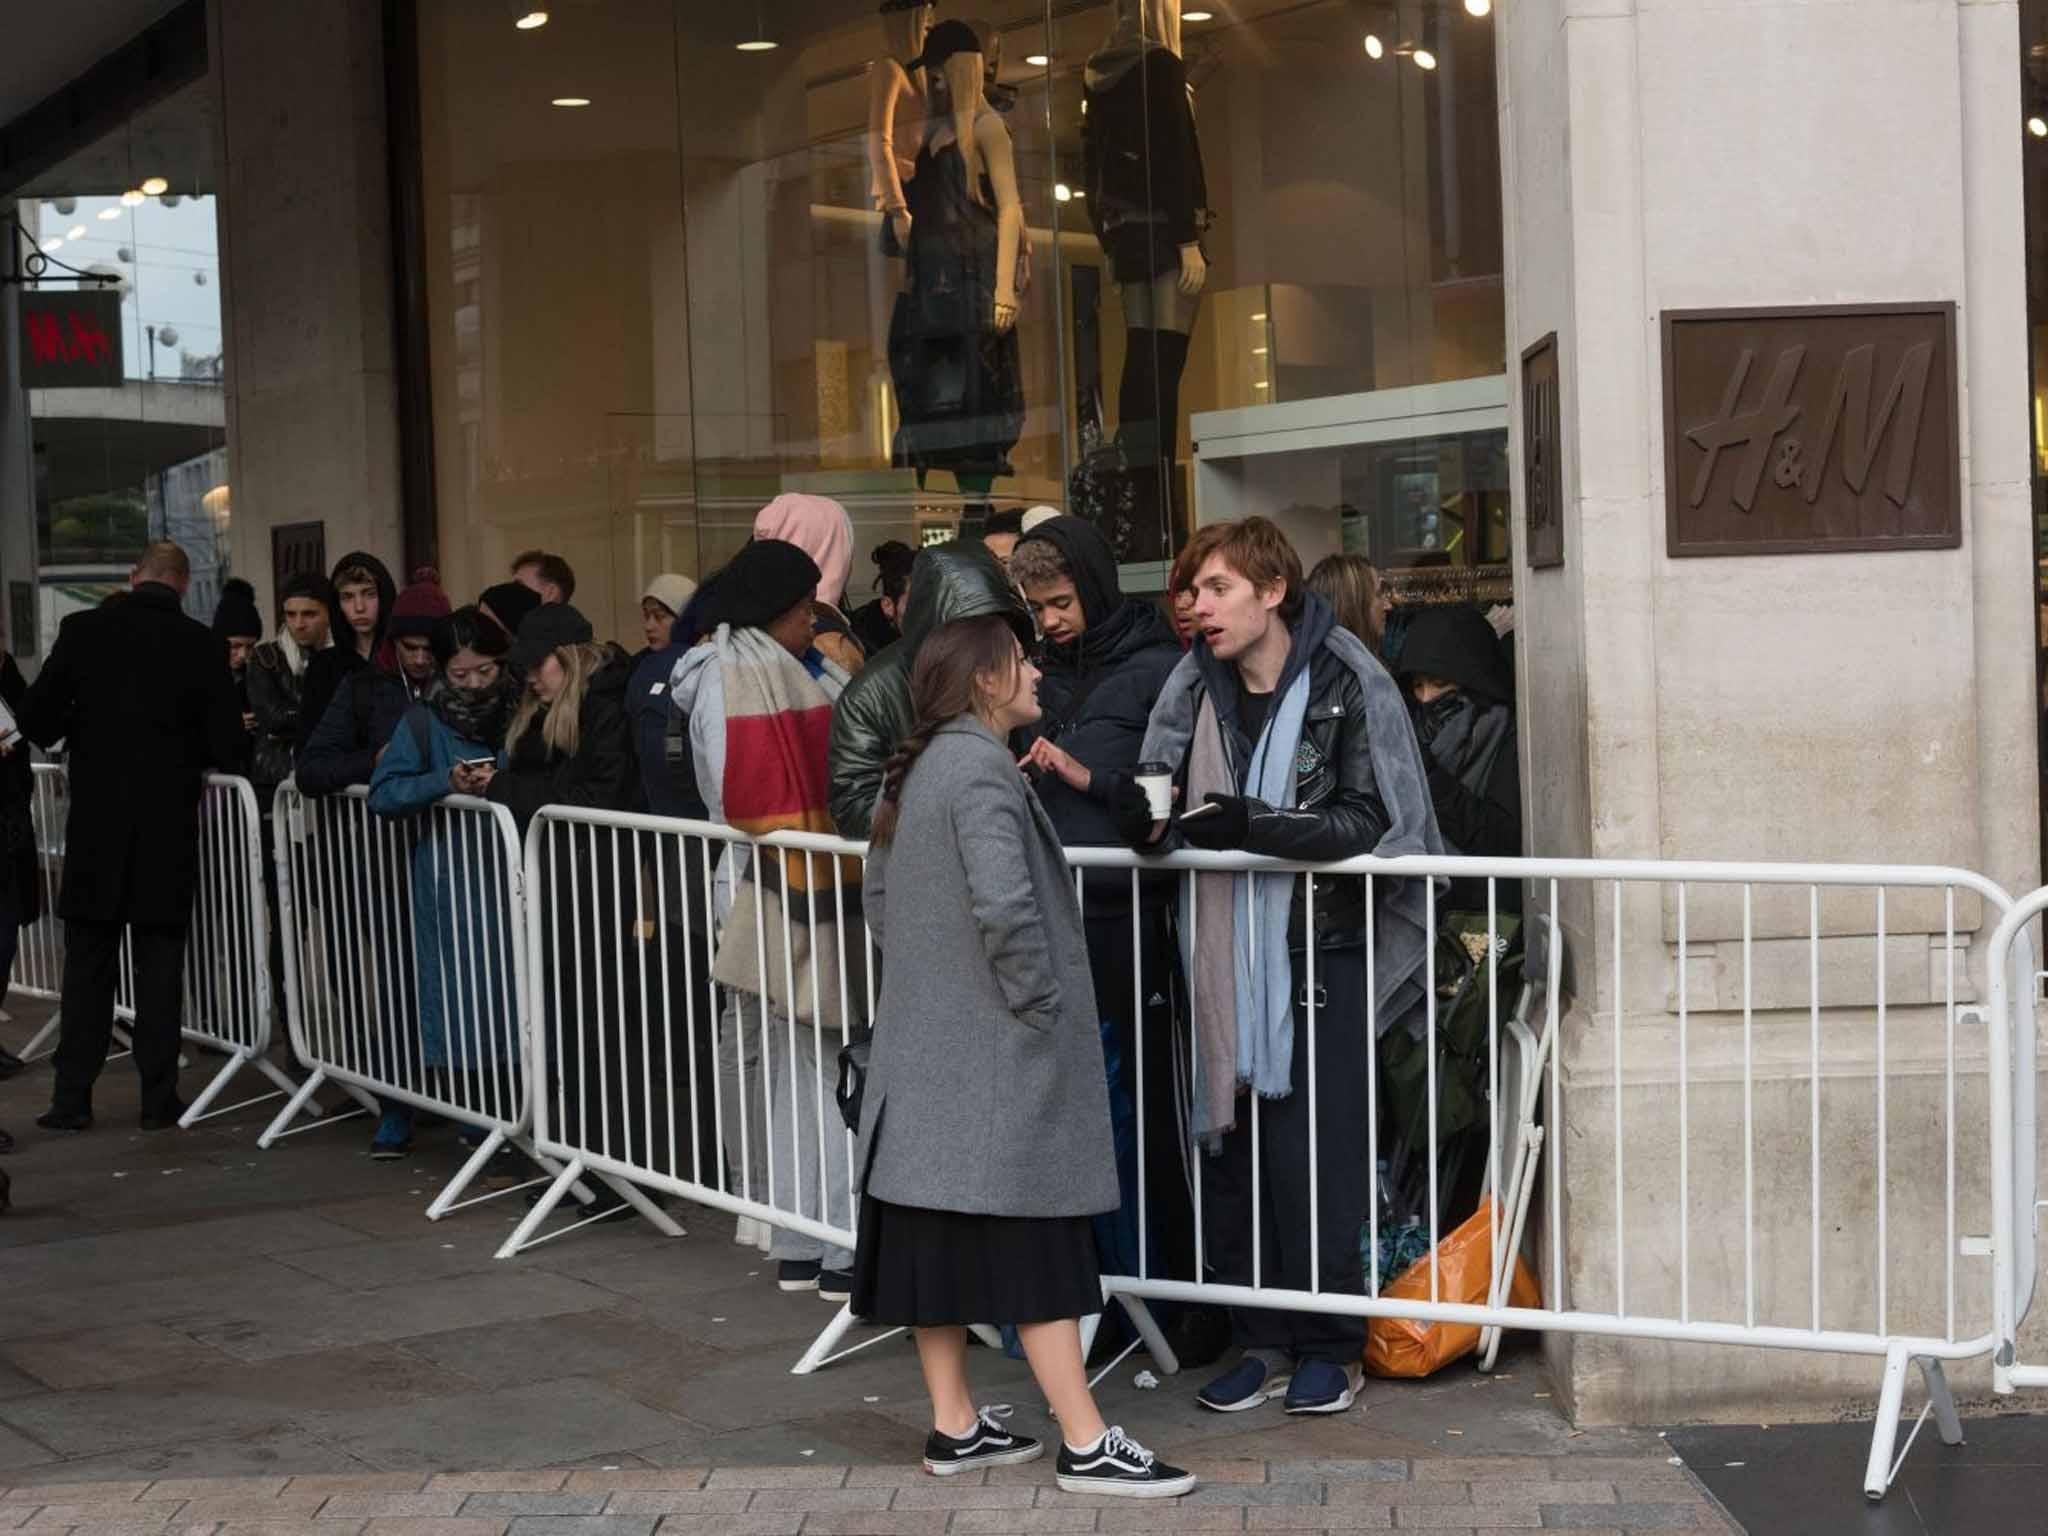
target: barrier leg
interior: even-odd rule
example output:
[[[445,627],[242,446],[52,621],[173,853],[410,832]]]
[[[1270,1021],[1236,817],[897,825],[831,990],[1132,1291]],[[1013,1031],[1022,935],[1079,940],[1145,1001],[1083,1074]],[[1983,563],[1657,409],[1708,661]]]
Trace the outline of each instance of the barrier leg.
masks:
[[[1864,1482],[1865,1497],[1872,1502],[1882,1499],[1890,1484],[1895,1466],[1893,1452],[1896,1444],[1903,1399],[1903,1390],[1909,1362],[1905,1345],[1893,1344],[1886,1356],[1879,1406],[1876,1415]]]
[[[286,1128],[305,1108],[325,1079],[325,1071],[316,1069],[291,1097],[271,1124],[258,1138],[258,1146],[268,1150],[281,1136],[297,1133]]]
[[[61,1012],[53,1012],[49,1019],[45,1022],[17,1056],[25,1062],[41,1059],[45,1055],[54,1054],[54,1039],[61,1031]],[[51,1042],[48,1051],[44,1049],[46,1042]]]
[[[536,1233],[571,1186],[579,1183],[585,1169],[579,1158],[561,1169],[545,1192],[494,1255],[500,1259],[512,1257],[531,1244]]]
[[[1921,1356],[1918,1361],[1928,1393],[1930,1406],[1941,1441],[1950,1446],[1965,1444],[1963,1428],[1945,1374],[1942,1361]]]
[[[1079,1326],[1081,1352],[1084,1362],[1092,1350],[1094,1342],[1100,1328],[1102,1314],[1099,1310],[1080,1319]]]
[[[662,1234],[669,1237],[682,1237],[687,1235],[686,1229],[630,1181],[607,1174],[600,1176],[601,1181],[621,1196],[625,1201]]]
[[[842,1350],[838,1347],[844,1339],[860,1323],[849,1306],[844,1304],[792,1369],[792,1374],[809,1375],[827,1365],[907,1331],[903,1328],[893,1328],[861,1343]]]
[[[1000,1329],[990,1324],[969,1324],[969,1331],[987,1347],[998,1352],[1003,1351],[1004,1343]]]
[[[250,1061],[250,1053],[244,1049],[238,1048],[230,1052],[224,1064],[198,1096],[190,1104],[178,1122],[181,1129],[188,1128],[211,1115],[210,1107],[225,1089],[228,1084]]]
[[[460,1198],[472,1182],[506,1142],[506,1134],[502,1129],[493,1127],[462,1167],[431,1203],[426,1212],[428,1219],[438,1221],[444,1216],[475,1202],[463,1202]]]
[[[1161,1375],[1176,1375],[1180,1368],[1177,1356],[1170,1346],[1145,1300],[1141,1297],[1119,1294],[1113,1299],[1124,1309]]]
[[[259,1055],[251,1057],[251,1063],[256,1070],[271,1080],[283,1096],[295,1094],[299,1086],[293,1079],[266,1056]],[[308,1101],[303,1111],[314,1119],[324,1118],[326,1111],[316,1102]]]

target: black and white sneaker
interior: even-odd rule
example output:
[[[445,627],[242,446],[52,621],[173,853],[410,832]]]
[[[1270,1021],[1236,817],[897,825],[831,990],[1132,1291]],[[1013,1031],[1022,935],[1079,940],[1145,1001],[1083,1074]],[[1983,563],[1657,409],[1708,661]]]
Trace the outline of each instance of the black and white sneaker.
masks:
[[[934,1476],[950,1476],[972,1467],[1003,1466],[1031,1462],[1042,1456],[1043,1446],[1038,1440],[1007,1431],[1001,1422],[1012,1410],[1004,1404],[980,1409],[975,1426],[966,1436],[956,1439],[934,1429],[927,1439],[924,1454],[924,1468]]]
[[[1120,1426],[1110,1426],[1095,1444],[1078,1450],[1063,1443],[1057,1459],[1056,1478],[1059,1487],[1066,1492],[1138,1498],[1173,1498],[1193,1491],[1198,1481],[1193,1474],[1159,1461],[1153,1453],[1125,1435]]]

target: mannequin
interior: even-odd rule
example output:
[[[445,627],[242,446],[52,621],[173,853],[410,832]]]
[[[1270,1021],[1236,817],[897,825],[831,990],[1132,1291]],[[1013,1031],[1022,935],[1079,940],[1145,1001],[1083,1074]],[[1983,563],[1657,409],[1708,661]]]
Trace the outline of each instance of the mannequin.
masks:
[[[1021,433],[1023,414],[1021,363],[1016,330],[1024,220],[1009,131],[983,98],[985,59],[973,27],[950,19],[932,26],[918,61],[927,78],[931,109],[906,195],[909,218],[908,283],[891,324],[890,365],[900,417],[894,460],[917,470],[920,487],[931,468],[950,469],[964,493],[984,496],[996,477],[1013,473],[1007,456]]]
[[[927,104],[923,70],[916,66],[936,8],[925,0],[884,0],[881,9],[885,38],[885,53],[869,64],[866,144],[871,205],[885,216],[885,249],[898,256],[908,247],[910,221],[904,185],[912,171],[914,160],[897,152],[899,120],[907,141],[921,135]]]
[[[1119,291],[1126,329],[1126,348],[1119,394],[1118,450],[1139,491],[1139,501],[1165,509],[1178,431],[1180,383],[1208,269],[1200,237],[1212,221],[1184,63],[1180,55],[1180,0],[1112,0],[1110,32],[1086,65],[1083,151],[1088,213]],[[1119,550],[1122,558],[1149,558],[1148,554]]]

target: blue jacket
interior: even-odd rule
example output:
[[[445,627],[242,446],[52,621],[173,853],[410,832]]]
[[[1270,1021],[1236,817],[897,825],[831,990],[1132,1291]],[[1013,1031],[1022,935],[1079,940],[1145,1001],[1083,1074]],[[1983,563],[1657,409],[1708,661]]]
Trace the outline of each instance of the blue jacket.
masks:
[[[421,1031],[427,1066],[472,1071],[516,1054],[516,986],[509,917],[509,873],[495,826],[472,830],[443,818],[429,817],[412,851],[414,940]],[[369,804],[377,814],[394,819],[420,817],[452,792],[450,772],[458,761],[497,757],[489,747],[460,737],[423,704],[406,711],[370,781]],[[516,1115],[516,1106],[506,1104],[504,1114]]]

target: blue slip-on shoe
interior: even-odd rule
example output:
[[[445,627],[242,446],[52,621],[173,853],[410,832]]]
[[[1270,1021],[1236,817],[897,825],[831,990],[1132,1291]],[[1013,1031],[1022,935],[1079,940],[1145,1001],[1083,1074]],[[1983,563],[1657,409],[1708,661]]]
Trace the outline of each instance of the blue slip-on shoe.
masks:
[[[1289,1383],[1289,1377],[1280,1371],[1275,1362],[1255,1351],[1247,1350],[1238,1364],[1205,1385],[1197,1395],[1198,1405],[1215,1412],[1235,1412],[1249,1410],[1286,1393]]]
[[[1361,1374],[1356,1367],[1349,1368],[1326,1360],[1304,1360],[1297,1365],[1285,1396],[1284,1409],[1289,1414],[1335,1414],[1347,1410],[1355,1400]]]
[[[383,1113],[370,1150],[372,1160],[388,1161],[402,1159],[411,1152],[414,1119],[411,1112],[397,1108],[387,1108]]]

